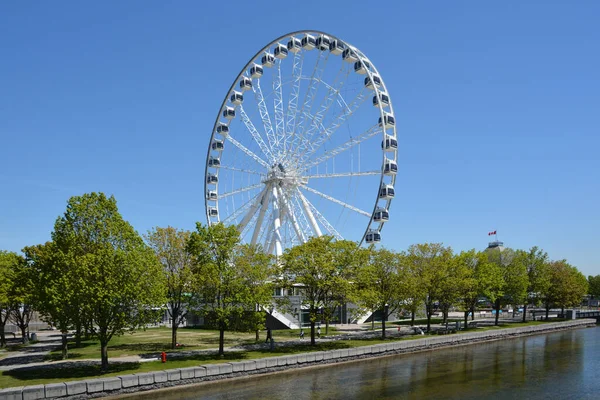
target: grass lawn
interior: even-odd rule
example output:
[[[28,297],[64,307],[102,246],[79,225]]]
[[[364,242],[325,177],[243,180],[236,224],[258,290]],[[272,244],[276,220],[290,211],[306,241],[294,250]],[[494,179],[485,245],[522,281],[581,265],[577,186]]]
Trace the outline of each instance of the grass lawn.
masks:
[[[219,332],[215,330],[188,328],[179,328],[178,333],[178,341],[182,346],[171,350],[171,328],[159,327],[115,337],[110,342],[108,348],[109,358],[148,354],[149,353],[191,351],[213,349],[217,349],[219,345]],[[96,340],[83,341],[80,347],[75,347],[74,339],[69,341],[69,359],[100,359],[100,342]],[[225,348],[243,345],[255,344],[255,333],[241,332],[226,332],[224,339]],[[279,330],[273,331],[273,336],[276,341],[287,341],[299,338],[300,329],[293,330]],[[58,349],[48,354],[47,359],[52,361],[61,359],[61,351]],[[266,339],[266,332],[261,330],[259,343]],[[310,338],[310,330],[305,330],[305,337]],[[330,327],[329,334],[335,334],[336,330]]]
[[[28,367],[1,372],[0,377],[0,388],[50,383],[99,377],[107,377],[127,374],[196,366],[204,364],[246,360],[307,352],[339,349],[373,345],[390,341],[419,339],[425,337],[421,335],[394,337],[383,340],[379,337],[363,339],[340,340],[329,342],[321,342],[314,346],[310,346],[309,331],[305,329],[305,343],[288,346],[277,347],[272,351],[268,349],[233,352],[226,353],[222,358],[214,354],[198,354],[179,359],[171,359],[164,364],[159,361],[119,363],[112,362],[108,373],[101,374],[99,365],[85,366],[74,363],[54,363],[41,367]],[[133,355],[151,352],[170,351],[170,330],[166,328],[153,328],[115,338],[109,346],[109,359],[118,355]],[[198,329],[181,329],[178,335],[181,343],[186,344],[181,350],[198,350],[218,347],[218,331]],[[86,341],[81,348],[71,349],[70,354],[73,359],[90,358],[99,359],[99,344],[95,341]],[[226,347],[242,344],[255,344],[255,333],[235,333],[225,332]],[[478,331],[543,324],[547,321],[509,322],[498,327],[492,326],[467,329],[469,331]],[[299,330],[273,331],[276,343],[298,338]],[[330,334],[337,334],[335,328],[330,328]],[[264,340],[266,332],[262,331],[260,337]]]

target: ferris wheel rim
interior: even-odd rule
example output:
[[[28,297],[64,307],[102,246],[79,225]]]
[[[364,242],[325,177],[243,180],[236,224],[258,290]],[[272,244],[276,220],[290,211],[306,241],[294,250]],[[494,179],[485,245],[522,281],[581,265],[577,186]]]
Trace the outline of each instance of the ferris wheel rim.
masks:
[[[207,179],[209,172],[209,162],[212,150],[211,146],[217,134],[217,128],[221,121],[221,113],[228,104],[229,97],[234,91],[241,78],[245,77],[249,67],[264,53],[284,39],[304,35],[323,35],[333,40],[339,41],[357,55],[360,61],[368,64],[365,75],[374,83],[374,76],[379,77],[379,85],[373,84],[372,91],[379,100],[382,93],[387,95],[389,114],[394,115],[391,97],[382,77],[372,61],[360,50],[346,41],[326,32],[317,30],[299,30],[282,35],[271,41],[252,56],[236,76],[222,101],[214,123],[209,142],[205,164],[204,194],[206,216],[208,225],[221,222],[221,217],[218,209],[219,201],[217,200],[217,222],[213,222],[209,213],[209,183]],[[385,164],[388,159],[386,151],[383,149],[379,185],[372,211],[368,222],[359,242],[359,246],[363,244],[368,233],[376,226],[376,231],[381,232],[387,220],[378,222],[373,219],[382,199],[384,201],[386,211],[391,207],[392,198],[381,199],[380,192],[386,175],[384,172]],[[386,107],[381,102],[377,105],[382,124],[381,128],[382,138],[385,142],[389,130],[385,125]],[[396,174],[390,174],[390,184],[395,188]],[[397,139],[397,131],[395,123],[391,128],[393,138]],[[397,163],[397,148],[394,152],[393,161]],[[266,184],[264,191],[269,188]],[[265,165],[268,169],[270,166]]]

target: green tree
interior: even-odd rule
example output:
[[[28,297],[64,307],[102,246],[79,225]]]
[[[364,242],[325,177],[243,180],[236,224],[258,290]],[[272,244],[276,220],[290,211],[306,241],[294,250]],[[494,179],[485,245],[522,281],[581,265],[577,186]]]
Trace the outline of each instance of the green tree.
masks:
[[[593,296],[594,297],[600,297],[600,275],[595,275],[597,276],[588,276],[589,291],[589,295]]]
[[[172,333],[171,348],[177,348],[177,329],[186,317],[189,310],[194,307],[196,301],[193,288],[192,256],[186,251],[191,232],[170,227],[165,228],[155,227],[145,235],[146,242],[154,252],[162,267],[166,283],[167,299],[167,310],[172,322]]]
[[[274,256],[266,253],[261,245],[242,244],[237,249],[235,259],[235,264],[243,285],[249,289],[248,302],[245,308],[248,309],[243,313],[244,321],[238,329],[246,331],[255,331],[257,342],[259,339],[259,331],[265,327],[266,314],[265,310],[272,306],[272,297],[274,288],[273,279],[275,272]],[[251,310],[250,302],[255,302],[255,307]]]
[[[502,289],[504,285],[502,270],[498,265],[488,262],[488,258],[486,254],[473,249],[461,252],[454,260],[465,268],[465,275],[460,284],[460,297],[462,301],[462,307],[464,311],[464,321],[466,327],[468,318],[470,312],[473,320],[479,297],[487,297],[491,302],[495,302],[497,297],[502,296]]]
[[[422,286],[427,317],[427,331],[431,330],[431,318],[435,309],[435,302],[443,296],[442,291],[445,283],[450,278],[450,265],[452,262],[453,253],[451,247],[445,247],[440,243],[424,243],[409,246],[407,253],[407,260],[415,272],[419,282]]]
[[[12,303],[10,295],[11,289],[13,285],[14,275],[15,270],[19,262],[19,257],[16,253],[1,250],[0,253],[0,347],[6,347],[5,326],[11,314],[11,307]]]
[[[503,306],[510,304],[514,307],[525,302],[527,295],[527,289],[529,284],[526,265],[516,255],[515,251],[509,248],[504,249],[498,248],[486,249],[489,262],[496,264],[502,270],[504,285],[503,284],[502,296],[497,297],[495,303],[496,314],[495,315],[495,325],[499,325],[499,314]]]
[[[45,244],[25,247],[23,251],[26,260],[32,270],[35,277],[35,307],[46,321],[55,326],[62,334],[62,359],[68,358],[68,347],[67,336],[68,330],[74,327],[77,319],[80,315],[82,292],[79,287],[79,271],[73,270],[77,267],[63,261],[62,256],[53,241]]]
[[[62,255],[62,262],[67,264],[67,270],[80,272],[78,283],[86,295],[85,300],[81,305],[89,323],[90,333],[99,339],[101,347],[102,370],[106,371],[108,367],[108,344],[113,336],[142,327],[157,319],[156,309],[161,308],[165,301],[164,290],[165,286],[161,267],[151,250],[129,223],[124,220],[120,214],[114,197],[107,197],[102,193],[90,193],[69,198],[65,214],[56,221],[52,237]]]
[[[542,299],[542,294],[546,292],[551,284],[550,279],[550,274],[548,268],[549,259],[547,253],[535,246],[528,251],[516,250],[516,256],[517,262],[525,266],[528,278],[528,285],[523,310],[523,322],[526,322],[527,305],[532,304],[536,306],[540,306]]]
[[[20,328],[23,343],[28,343],[28,331],[29,323],[34,312],[35,295],[35,281],[36,277],[32,269],[25,261],[24,257],[19,255],[13,269],[13,275],[12,284],[9,290],[10,312],[9,320]]]
[[[548,319],[550,310],[552,306],[560,307],[564,312],[564,308],[578,306],[589,289],[588,285],[588,281],[582,273],[576,268],[572,266],[565,260],[551,261],[548,266],[549,267],[551,284],[549,286],[547,291],[544,296],[544,303],[546,311],[546,319]]]
[[[332,253],[332,258],[336,267],[337,276],[332,276],[332,279],[336,279],[338,284],[334,287],[325,295],[322,306],[323,312],[322,316],[325,323],[325,334],[327,335],[329,331],[329,324],[337,313],[352,296],[352,280],[356,273],[358,266],[367,262],[369,249],[359,248],[356,242],[345,240],[338,240],[336,241],[331,241],[328,248]]]
[[[257,305],[264,303],[265,293],[271,294],[270,290],[266,289],[261,285],[270,285],[266,280],[271,270],[269,264],[262,264],[258,249],[240,246],[239,232],[235,226],[226,226],[222,224],[207,226],[197,223],[196,231],[192,232],[188,245],[188,251],[192,255],[194,264],[193,271],[201,306],[200,311],[205,317],[205,322],[219,330],[219,355],[224,355],[224,337],[225,331],[230,329],[239,330],[244,316],[256,312]]]
[[[420,306],[422,305],[425,294],[423,286],[420,281],[420,277],[414,265],[410,262],[406,253],[399,253],[398,257],[400,265],[401,278],[400,282],[401,288],[401,292],[404,293],[403,308],[411,314],[411,326],[414,326],[415,316]]]
[[[347,291],[348,280],[339,259],[336,259],[336,253],[333,249],[333,239],[330,235],[311,238],[306,242],[286,250],[282,258],[281,275],[284,286],[290,289],[295,285],[299,285],[302,289],[302,307],[308,310],[311,328],[311,344],[315,345],[315,324],[319,317],[319,310],[325,306],[330,300],[342,297]]]
[[[357,300],[358,305],[364,308],[371,308],[372,311],[380,311],[382,314],[382,339],[386,339],[386,321],[388,317],[402,308],[406,297],[402,289],[406,287],[401,283],[405,272],[400,262],[398,254],[384,248],[375,250],[371,250],[369,261],[362,266],[359,273],[357,274],[356,285],[359,289]]]

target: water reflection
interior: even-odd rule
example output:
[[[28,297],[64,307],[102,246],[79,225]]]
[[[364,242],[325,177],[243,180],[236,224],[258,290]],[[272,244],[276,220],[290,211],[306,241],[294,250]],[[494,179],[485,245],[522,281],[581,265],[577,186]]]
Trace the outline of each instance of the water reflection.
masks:
[[[139,398],[194,399],[338,399],[455,399],[585,399],[600,398],[600,385],[596,376],[600,358],[600,328],[592,328],[528,337],[407,355],[381,358],[262,376],[254,376],[239,380],[199,385],[156,393],[140,393]]]

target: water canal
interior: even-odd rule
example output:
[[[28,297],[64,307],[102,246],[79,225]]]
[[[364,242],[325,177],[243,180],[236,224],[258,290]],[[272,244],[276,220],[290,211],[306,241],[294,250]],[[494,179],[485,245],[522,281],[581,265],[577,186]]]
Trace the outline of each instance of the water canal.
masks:
[[[135,398],[154,399],[294,399],[462,399],[600,399],[600,327],[547,334],[411,354],[385,357],[304,369],[297,369],[276,374],[251,376],[246,378],[170,389],[162,391],[141,393]]]

